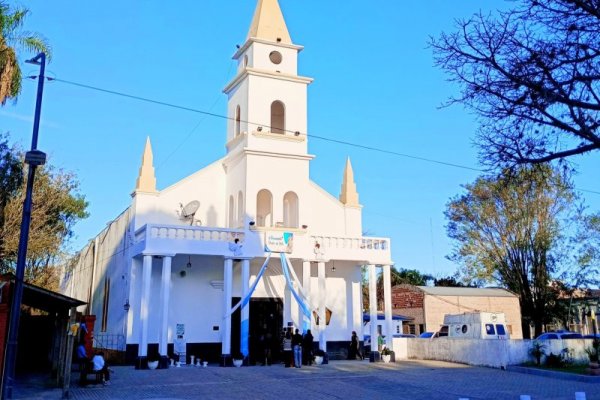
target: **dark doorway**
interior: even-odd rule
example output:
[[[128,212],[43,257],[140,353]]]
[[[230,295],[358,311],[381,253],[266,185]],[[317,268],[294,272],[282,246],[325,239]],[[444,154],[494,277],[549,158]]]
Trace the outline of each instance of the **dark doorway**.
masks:
[[[251,298],[250,303],[249,342],[249,362],[254,365],[280,361],[280,338],[283,327],[283,301],[279,298]],[[231,346],[232,354],[235,355],[240,352],[240,342],[241,334],[240,330],[241,314],[239,309],[232,314],[232,321]],[[232,305],[237,304],[241,298],[232,298]]]
[[[277,298],[257,298],[250,301],[250,338],[249,342],[250,348],[250,362],[253,364],[262,364],[280,361],[280,339],[283,328],[283,303],[281,299]]]

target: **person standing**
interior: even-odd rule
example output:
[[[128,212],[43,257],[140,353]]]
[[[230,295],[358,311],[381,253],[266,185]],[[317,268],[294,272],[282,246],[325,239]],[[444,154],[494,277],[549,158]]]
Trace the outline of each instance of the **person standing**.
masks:
[[[285,367],[288,368],[291,366],[292,358],[292,338],[291,331],[287,329],[284,337],[283,340],[283,353],[284,357]]]
[[[298,329],[295,329],[295,333],[292,338],[292,343],[294,355],[294,366],[297,368],[301,368],[302,362],[302,341],[303,339],[301,334],[300,334]]]
[[[348,359],[353,360],[355,360],[358,355],[362,361],[364,358],[360,350],[360,344],[357,336],[356,331],[352,331],[350,346],[349,350]]]
[[[313,357],[313,341],[314,339],[310,329],[308,329],[305,334],[302,340],[302,353],[305,366],[306,365],[312,365]]]

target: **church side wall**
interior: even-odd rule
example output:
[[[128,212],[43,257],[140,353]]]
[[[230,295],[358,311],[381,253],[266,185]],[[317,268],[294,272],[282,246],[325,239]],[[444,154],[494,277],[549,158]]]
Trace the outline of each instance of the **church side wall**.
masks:
[[[311,231],[321,234],[337,235],[342,237],[347,236],[359,237],[363,234],[359,232],[347,232],[346,227],[346,214],[344,206],[339,201],[317,185],[312,181],[308,188],[307,196],[310,206],[309,210],[310,214],[309,218],[311,222],[310,227]]]
[[[79,307],[79,311],[88,314],[96,315],[95,333],[103,334],[123,334],[127,316],[124,307],[129,292],[129,260],[128,249],[131,244],[128,233],[131,220],[131,211],[129,208],[114,220],[98,235],[93,239],[79,252],[77,261],[63,286],[63,293],[88,303],[87,305]]]
[[[201,220],[203,226],[224,227],[226,222],[226,208],[224,204],[226,176],[222,166],[222,159],[183,179],[177,183],[161,191],[153,200],[153,208],[144,215],[136,214],[136,230],[146,223],[167,224],[175,225],[190,224],[190,221],[182,221],[177,214],[181,210],[180,203],[184,206],[194,200],[200,201],[200,206],[194,218]]]

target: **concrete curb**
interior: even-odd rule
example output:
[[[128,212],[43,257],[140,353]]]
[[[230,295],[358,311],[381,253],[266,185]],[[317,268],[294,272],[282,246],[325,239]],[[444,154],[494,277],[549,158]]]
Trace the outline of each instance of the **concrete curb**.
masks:
[[[600,383],[600,376],[590,376],[554,371],[540,369],[520,366],[508,366],[507,369],[509,371],[533,375],[549,377],[557,379],[573,381],[591,383]]]

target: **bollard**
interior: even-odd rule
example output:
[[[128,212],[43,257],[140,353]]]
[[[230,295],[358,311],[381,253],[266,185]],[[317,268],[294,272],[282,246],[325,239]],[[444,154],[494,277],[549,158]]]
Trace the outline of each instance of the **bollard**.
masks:
[[[576,392],[575,395],[575,400],[586,400],[586,396],[585,392]]]
[[[520,395],[520,400],[531,400],[531,396],[529,395]]]

